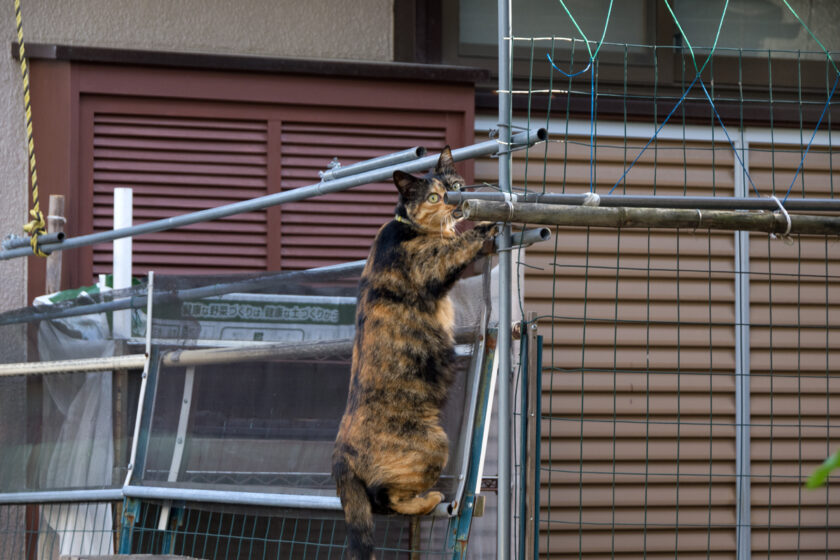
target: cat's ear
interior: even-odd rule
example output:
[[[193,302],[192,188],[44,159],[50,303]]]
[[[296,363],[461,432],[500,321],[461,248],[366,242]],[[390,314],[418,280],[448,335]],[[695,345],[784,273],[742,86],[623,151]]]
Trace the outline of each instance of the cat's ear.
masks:
[[[394,172],[393,177],[394,182],[403,199],[407,200],[411,198],[411,194],[414,189],[418,179],[412,175],[399,170]]]
[[[449,145],[445,146],[440,155],[435,171],[440,174],[449,174],[456,173],[450,148]]]

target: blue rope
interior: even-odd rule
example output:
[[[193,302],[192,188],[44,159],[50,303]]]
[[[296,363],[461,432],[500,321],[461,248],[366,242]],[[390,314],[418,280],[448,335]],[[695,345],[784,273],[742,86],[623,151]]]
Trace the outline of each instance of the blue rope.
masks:
[[[595,157],[594,153],[595,141],[595,72],[594,58],[590,58],[590,60],[586,67],[579,71],[574,73],[568,73],[560,69],[553,61],[550,55],[547,52],[546,57],[554,69],[561,73],[564,76],[570,79],[581,75],[588,70],[590,70],[590,192],[594,192],[595,188],[594,182],[595,170]]]
[[[652,137],[648,140],[639,153],[631,163],[625,170],[621,177],[616,182],[607,194],[612,193],[622,181],[630,170],[637,162],[645,151],[658,135],[678,108],[682,103],[699,78],[699,73],[689,85],[675,105],[668,114],[664,120],[659,126]]]
[[[750,176],[749,172],[746,167],[733,142],[730,137],[727,130],[711,97],[702,80],[700,80],[700,84],[703,91],[712,108],[717,119],[732,149],[734,154],[749,182],[757,196],[761,196],[759,193],[757,188]]]
[[[595,125],[596,121],[595,116],[595,65],[591,63],[590,84],[590,192],[595,192],[595,186],[594,181],[595,173]]]
[[[711,59],[712,53],[698,70],[692,47],[688,44],[697,74],[658,128],[609,191],[610,195],[625,178],[628,173],[635,165],[646,150],[657,137],[677,109],[683,102],[694,85],[699,81],[704,94],[713,109],[717,121],[720,125],[731,147],[736,158],[756,195],[761,196],[727,130],[713,100],[700,76],[703,70]],[[572,79],[590,70],[590,193],[595,191],[594,179],[595,159],[594,153],[595,141],[595,59],[602,45],[610,17],[609,11],[602,36],[594,55],[589,48],[588,41],[562,0],[560,2],[583,38],[590,53],[589,63],[582,70],[572,73],[563,71],[553,61],[551,55],[547,53],[546,57],[553,68],[567,78]],[[790,185],[782,202],[788,198],[804,163],[840,80],[840,73],[838,73],[833,86]],[[715,40],[716,46],[729,1],[726,0]],[[683,37],[688,41],[667,1],[664,1]],[[786,0],[783,0],[792,13],[799,19]],[[822,48],[822,45],[805,25],[808,31]],[[610,1],[610,13],[612,5],[612,0]],[[828,51],[823,47],[827,55]]]
[[[782,201],[785,202],[791,192],[797,178],[803,166],[806,157],[827,110],[840,80],[840,74],[838,74],[835,80],[834,84],[813,132],[801,160],[799,165],[796,170],[790,186],[787,191]]]
[[[561,69],[556,65],[552,59],[550,54],[546,53],[546,57],[554,69],[561,73],[564,76],[568,78],[573,78],[580,75],[589,70],[592,65],[592,58],[586,67],[579,71],[571,74],[567,73]]]

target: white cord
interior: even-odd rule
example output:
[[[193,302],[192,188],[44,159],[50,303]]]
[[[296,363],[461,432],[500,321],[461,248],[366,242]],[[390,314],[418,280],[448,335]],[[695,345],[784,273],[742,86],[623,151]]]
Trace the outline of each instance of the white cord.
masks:
[[[780,200],[775,196],[769,197],[775,202],[784,216],[786,220],[786,231],[782,235],[783,238],[787,238],[789,236],[791,229],[791,219],[789,214],[782,204]],[[776,237],[772,232],[769,236],[773,239],[776,239]]]
[[[585,194],[585,198],[582,204],[583,206],[596,207],[600,206],[600,196],[596,193],[590,192]]]
[[[506,222],[512,222],[513,217],[514,209],[513,203],[518,201],[518,197],[516,194],[505,192],[503,192],[504,200],[508,208],[508,217]]]

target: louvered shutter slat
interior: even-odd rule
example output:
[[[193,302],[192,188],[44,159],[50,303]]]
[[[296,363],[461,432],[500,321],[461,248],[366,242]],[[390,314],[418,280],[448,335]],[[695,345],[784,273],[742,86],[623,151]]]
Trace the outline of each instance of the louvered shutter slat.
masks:
[[[134,189],[134,223],[138,224],[223,205],[267,194],[267,126],[265,122],[222,119],[197,119],[143,115],[94,114],[94,194],[93,223],[95,232],[112,228],[112,202],[114,187],[130,187]],[[251,212],[222,219],[215,222],[186,226],[174,232],[163,232],[141,236],[134,242],[134,275],[143,275],[150,269],[165,273],[216,272],[242,272],[266,270],[266,212]],[[111,272],[111,244],[94,246],[93,269],[95,274]]]
[[[397,195],[395,187],[389,182],[361,186],[347,191],[289,204],[283,206],[281,223],[282,251],[281,261],[283,269],[300,269],[339,263],[366,258],[378,228],[392,217]],[[388,127],[362,123],[348,124],[329,124],[306,122],[284,122],[282,128],[282,189],[289,190],[313,184],[319,180],[318,172],[326,169],[327,164],[337,157],[343,166],[419,145],[432,151],[441,149],[446,143],[446,130],[441,127]]]

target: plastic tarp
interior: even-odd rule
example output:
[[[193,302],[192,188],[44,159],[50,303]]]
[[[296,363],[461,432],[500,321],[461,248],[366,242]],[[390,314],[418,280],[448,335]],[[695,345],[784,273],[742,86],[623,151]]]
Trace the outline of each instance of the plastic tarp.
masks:
[[[47,489],[104,488],[113,485],[114,446],[112,410],[112,371],[49,374],[43,377],[43,418],[42,439],[51,445],[42,447],[43,456],[39,462],[38,479],[39,487]],[[56,551],[61,557],[83,554],[110,554],[114,553],[112,539],[102,539],[102,533],[112,530],[111,504],[70,504],[60,508],[41,508],[41,530],[39,534],[39,558],[52,558]],[[114,355],[115,348],[106,315],[102,313],[40,322],[38,329],[38,353],[41,361],[104,357]],[[36,298],[36,305],[52,305],[50,295]]]

